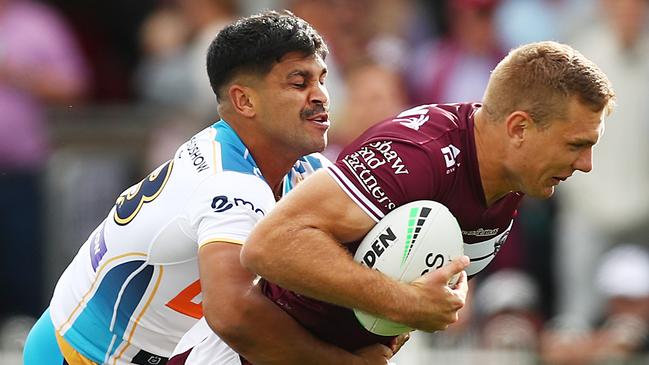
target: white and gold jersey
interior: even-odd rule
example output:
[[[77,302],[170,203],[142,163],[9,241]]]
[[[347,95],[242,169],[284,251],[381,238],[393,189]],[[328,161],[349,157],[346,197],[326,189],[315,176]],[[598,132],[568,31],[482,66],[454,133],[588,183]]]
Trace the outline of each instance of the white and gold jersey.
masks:
[[[61,277],[56,287],[50,307],[51,318],[57,333],[85,357],[98,363],[117,364],[139,363],[140,359],[168,358],[180,338],[202,315],[197,256],[199,246],[218,241],[242,244],[256,223],[273,208],[275,201],[272,191],[263,178],[254,160],[236,133],[225,121],[221,120],[197,134],[179,148],[173,159],[162,165],[141,181],[121,194],[106,218],[92,233]],[[283,181],[284,195],[309,174],[329,163],[318,153],[299,159]]]

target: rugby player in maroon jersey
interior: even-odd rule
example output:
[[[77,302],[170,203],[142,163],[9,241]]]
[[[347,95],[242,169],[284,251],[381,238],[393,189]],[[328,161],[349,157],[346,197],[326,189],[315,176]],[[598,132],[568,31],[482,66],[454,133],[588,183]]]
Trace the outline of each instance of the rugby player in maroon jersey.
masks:
[[[506,240],[517,208],[524,195],[548,199],[556,186],[577,171],[588,172],[592,169],[592,151],[603,130],[603,119],[612,110],[614,93],[607,77],[597,66],[569,46],[553,42],[539,42],[517,48],[501,61],[491,75],[482,103],[468,104],[423,105],[408,110],[371,128],[343,150],[334,166],[307,179],[256,226],[242,251],[242,264],[266,279],[262,284],[265,294],[320,338],[347,349],[354,349],[375,342],[388,343],[391,339],[373,335],[362,328],[349,308],[354,308],[426,331],[442,330],[457,320],[457,312],[464,304],[467,289],[466,274],[453,289],[445,285],[450,276],[465,269],[469,276],[477,274],[489,263]],[[450,268],[430,272],[411,283],[400,283],[354,262],[350,252],[379,219],[395,207],[420,199],[436,200],[446,205],[459,221],[470,263],[460,260],[451,263]]]

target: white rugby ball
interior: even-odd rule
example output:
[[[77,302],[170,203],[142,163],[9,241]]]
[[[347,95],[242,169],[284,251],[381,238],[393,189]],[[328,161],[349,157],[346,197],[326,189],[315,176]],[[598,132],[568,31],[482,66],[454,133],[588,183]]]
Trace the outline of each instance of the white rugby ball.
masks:
[[[460,227],[456,219],[446,206],[434,201],[420,200],[396,208],[379,221],[365,236],[354,255],[354,259],[367,267],[377,270],[390,277],[403,282],[410,282],[431,270],[437,269],[463,255],[463,241]],[[363,327],[372,333],[384,336],[393,336],[413,330],[407,326],[374,316],[354,308],[354,313]]]

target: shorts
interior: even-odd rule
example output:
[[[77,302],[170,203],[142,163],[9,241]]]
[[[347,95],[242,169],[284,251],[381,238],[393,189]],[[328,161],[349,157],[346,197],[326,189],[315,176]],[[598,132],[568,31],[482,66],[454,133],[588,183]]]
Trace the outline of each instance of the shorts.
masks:
[[[167,365],[243,365],[248,364],[241,357],[213,332],[206,322],[205,318],[202,318],[184,335],[176,347],[172,356],[167,363]]]

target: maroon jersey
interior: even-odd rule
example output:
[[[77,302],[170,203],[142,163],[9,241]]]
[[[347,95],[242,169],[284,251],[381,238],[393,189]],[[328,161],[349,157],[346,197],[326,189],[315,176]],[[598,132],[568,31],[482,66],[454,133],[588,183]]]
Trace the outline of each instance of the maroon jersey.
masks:
[[[491,205],[487,206],[480,177],[474,141],[474,114],[480,104],[433,104],[419,106],[405,111],[394,118],[378,124],[367,131],[343,150],[335,164],[327,170],[344,191],[371,217],[377,222],[389,211],[408,202],[425,199],[437,201],[447,206],[457,219],[462,230],[465,254],[471,258],[471,264],[467,270],[469,276],[475,275],[487,266],[505,241],[511,228],[514,215],[522,197],[522,193],[510,193]],[[392,339],[369,333],[359,324],[351,310],[314,300],[283,289],[271,283],[263,283],[264,292],[312,333],[324,340],[350,350],[378,342],[387,343]]]

